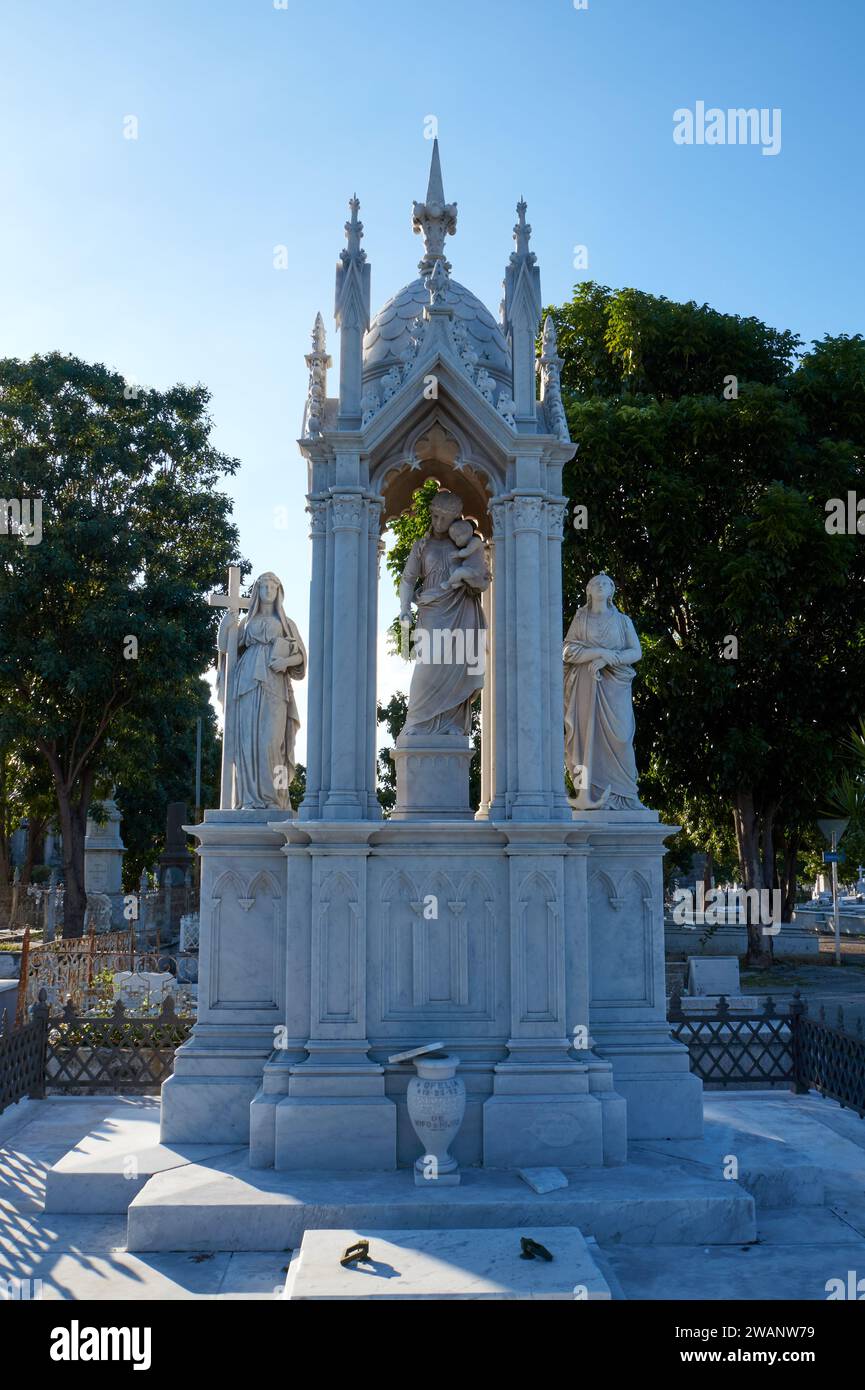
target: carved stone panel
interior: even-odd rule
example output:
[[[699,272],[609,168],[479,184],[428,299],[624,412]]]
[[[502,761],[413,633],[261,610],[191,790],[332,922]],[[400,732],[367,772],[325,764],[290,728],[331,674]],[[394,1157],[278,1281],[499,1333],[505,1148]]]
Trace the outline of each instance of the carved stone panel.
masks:
[[[219,876],[213,886],[211,900],[210,1005],[212,1009],[279,1010],[278,983],[282,975],[280,962],[282,897],[278,884],[269,872],[261,870],[249,876],[233,869]]]
[[[316,934],[317,946],[317,967],[316,971],[318,1020],[321,1024],[355,1024],[359,1022],[361,1005],[359,985],[361,942],[357,884],[353,875],[341,869],[327,875],[320,884],[317,895],[318,927]]]
[[[488,880],[476,871],[461,876],[438,872],[428,874],[396,870],[384,881],[381,903],[381,993],[383,1021],[444,1019],[493,1022],[495,1013],[496,938],[495,931],[495,894]]]
[[[591,926],[591,1000],[595,1004],[644,1006],[653,1004],[652,945],[652,919],[653,901],[650,882],[636,869],[619,872],[596,869],[589,874],[589,919]]]
[[[556,884],[546,872],[532,871],[522,874],[515,903],[516,922],[513,960],[516,1019],[522,1024],[554,1022],[560,1018],[564,1003],[563,950],[561,919]]]

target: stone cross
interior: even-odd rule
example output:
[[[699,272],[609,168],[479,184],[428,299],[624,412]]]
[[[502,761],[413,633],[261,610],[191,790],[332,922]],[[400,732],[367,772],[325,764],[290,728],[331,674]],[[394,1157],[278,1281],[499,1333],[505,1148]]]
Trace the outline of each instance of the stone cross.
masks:
[[[238,643],[238,629],[236,621],[229,631],[227,650],[225,654],[224,688],[224,721],[220,805],[220,809],[233,809],[233,783],[235,724],[234,702],[230,695],[233,671],[237,661]],[[228,573],[227,594],[211,593],[207,600],[209,605],[227,609],[237,618],[250,604],[250,599],[240,594],[240,568],[230,565]]]

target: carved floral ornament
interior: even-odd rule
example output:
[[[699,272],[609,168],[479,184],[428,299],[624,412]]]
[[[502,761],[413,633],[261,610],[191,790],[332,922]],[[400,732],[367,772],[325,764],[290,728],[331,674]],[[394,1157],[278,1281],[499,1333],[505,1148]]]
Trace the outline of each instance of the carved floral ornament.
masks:
[[[364,500],[356,494],[334,494],[331,503],[334,530],[347,529],[360,529],[363,516]]]
[[[551,538],[561,538],[567,509],[563,501],[549,501],[539,496],[525,496],[515,498],[494,500],[489,507],[492,522],[494,539],[504,535],[506,508],[513,532],[529,530],[544,532]]]

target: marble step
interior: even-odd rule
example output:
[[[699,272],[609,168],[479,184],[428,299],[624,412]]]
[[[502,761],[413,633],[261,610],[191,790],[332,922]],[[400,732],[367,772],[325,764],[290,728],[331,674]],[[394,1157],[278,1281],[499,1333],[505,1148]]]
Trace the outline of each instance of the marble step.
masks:
[[[735,1182],[710,1179],[690,1166],[649,1154],[639,1161],[615,1168],[570,1170],[568,1187],[544,1194],[535,1193],[514,1173],[477,1169],[463,1169],[461,1185],[433,1191],[415,1185],[411,1170],[382,1173],[290,1173],[250,1168],[245,1150],[203,1163],[191,1162],[154,1175],[129,1205],[127,1242],[130,1252],[296,1250],[308,1229],[467,1229],[576,1227],[601,1243],[708,1245],[754,1241],[756,1233],[754,1199]]]

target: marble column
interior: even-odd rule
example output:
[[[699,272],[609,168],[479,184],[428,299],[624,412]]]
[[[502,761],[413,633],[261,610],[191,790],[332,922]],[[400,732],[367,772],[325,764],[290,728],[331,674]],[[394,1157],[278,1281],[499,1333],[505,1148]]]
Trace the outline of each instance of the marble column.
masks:
[[[543,620],[542,548],[546,551],[542,536],[545,531],[544,498],[537,494],[514,495],[509,505],[513,520],[515,580],[515,622],[513,626],[516,682],[517,786],[510,813],[512,820],[535,820],[548,819],[549,808],[544,781],[544,665],[543,638],[545,624]]]
[[[329,499],[323,496],[309,495],[307,509],[311,518],[310,535],[312,543],[312,558],[309,631],[310,639],[308,683],[311,696],[308,701],[307,718],[307,764],[305,796],[299,810],[299,820],[316,819],[320,812],[320,797],[323,767],[322,744],[324,738],[322,693],[324,686],[324,668],[326,619],[327,522]]]
[[[332,702],[330,779],[322,814],[325,819],[348,820],[364,818],[366,807],[361,805],[358,783],[358,692],[361,687],[361,643],[366,644],[366,634],[361,635],[360,624],[366,596],[359,586],[361,529],[366,540],[366,519],[364,501],[360,490],[333,491],[331,505],[332,522],[333,576],[331,662]]]

